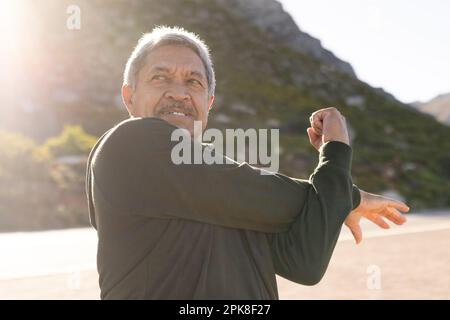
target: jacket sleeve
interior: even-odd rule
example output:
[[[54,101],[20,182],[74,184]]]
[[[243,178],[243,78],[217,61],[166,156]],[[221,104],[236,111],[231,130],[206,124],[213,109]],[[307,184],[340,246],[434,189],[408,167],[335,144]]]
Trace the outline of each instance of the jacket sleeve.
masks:
[[[309,184],[280,174],[261,174],[261,170],[244,163],[231,162],[222,164],[174,164],[171,158],[171,151],[177,142],[171,141],[171,135],[175,127],[160,119],[154,118],[139,118],[124,121],[108,133],[97,147],[90,166],[93,184],[98,195],[107,200],[116,213],[130,215],[142,215],[151,218],[178,218],[236,228],[265,232],[285,232],[295,220],[307,200]],[[95,193],[92,200],[95,209]]]
[[[318,166],[307,182],[298,180],[300,184],[311,184],[306,190],[305,201],[300,213],[296,218],[288,231],[269,235],[269,239],[275,270],[278,275],[295,282],[306,285],[314,285],[321,280],[327,268],[339,236],[342,225],[349,212],[358,206],[361,200],[359,189],[352,183],[351,174],[351,164],[352,148],[346,144],[335,141],[331,141],[324,144],[320,152],[320,158]]]
[[[265,232],[279,232],[286,231],[294,220],[303,204],[307,193],[303,185],[288,177],[281,174],[261,174],[262,170],[245,163],[230,162],[222,164],[174,164],[171,158],[171,150],[179,141],[171,142],[171,135],[175,127],[160,119],[154,118],[139,118],[125,121],[114,128],[98,144],[87,168],[91,171],[88,181],[96,192],[89,191],[91,200],[92,211],[95,210],[96,197],[100,197],[109,203],[116,213],[130,215],[142,215],[151,218],[178,218],[236,228]]]

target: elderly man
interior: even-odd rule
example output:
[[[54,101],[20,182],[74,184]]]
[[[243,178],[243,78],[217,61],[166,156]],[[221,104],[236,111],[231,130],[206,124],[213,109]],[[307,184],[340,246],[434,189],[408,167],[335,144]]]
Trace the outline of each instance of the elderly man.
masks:
[[[102,299],[278,299],[276,274],[303,285],[315,285],[323,277],[344,222],[351,229],[358,244],[362,238],[359,220],[364,216],[384,228],[388,227],[383,217],[401,225],[405,220],[400,212],[409,210],[405,204],[360,190],[351,182],[351,148],[344,118],[335,107],[322,109],[312,114],[307,133],[312,144],[319,152],[319,162],[309,180],[296,179],[278,173],[262,174],[261,170],[248,164],[226,161],[222,164],[174,164],[171,160],[171,149],[175,146],[170,134],[179,127],[194,134],[194,121],[201,121],[204,130],[214,101],[215,77],[207,46],[196,35],[179,28],[159,27],[142,37],[130,57],[125,68],[122,98],[131,117],[104,133],[89,156],[87,176],[87,191],[91,222],[98,232],[98,269]]]

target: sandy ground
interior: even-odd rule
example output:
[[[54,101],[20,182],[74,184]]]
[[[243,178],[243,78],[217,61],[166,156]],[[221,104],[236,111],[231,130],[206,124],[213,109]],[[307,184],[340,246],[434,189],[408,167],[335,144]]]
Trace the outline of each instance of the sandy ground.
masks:
[[[407,224],[401,227],[394,227],[389,230],[379,230],[369,222],[363,225],[365,238],[362,244],[355,246],[348,231],[344,228],[325,276],[318,285],[310,287],[299,285],[278,277],[280,299],[450,299],[450,211],[439,211],[435,212],[409,214]],[[96,233],[91,229],[73,229],[72,230],[24,233],[12,233],[0,234],[0,299],[99,299],[98,275],[95,269]]]

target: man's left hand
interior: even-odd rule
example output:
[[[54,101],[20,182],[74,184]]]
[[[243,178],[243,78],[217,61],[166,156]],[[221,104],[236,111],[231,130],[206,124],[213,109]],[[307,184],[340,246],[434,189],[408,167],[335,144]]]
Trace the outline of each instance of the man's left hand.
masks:
[[[387,219],[398,225],[401,225],[407,221],[400,211],[405,212],[409,212],[409,207],[405,204],[403,202],[392,199],[360,190],[361,196],[361,201],[359,206],[349,213],[344,223],[350,229],[357,244],[359,244],[362,240],[362,231],[360,225],[360,219],[363,217],[371,221],[383,229],[387,229],[390,227],[383,218]]]

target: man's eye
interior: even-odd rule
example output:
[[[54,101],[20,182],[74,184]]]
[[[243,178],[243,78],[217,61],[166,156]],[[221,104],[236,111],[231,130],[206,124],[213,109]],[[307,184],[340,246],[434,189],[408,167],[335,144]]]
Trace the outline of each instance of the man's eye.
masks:
[[[152,77],[152,80],[166,80],[167,78],[166,76],[160,75],[156,75]]]
[[[203,86],[201,82],[195,79],[189,79],[188,82],[192,84],[197,85]]]

